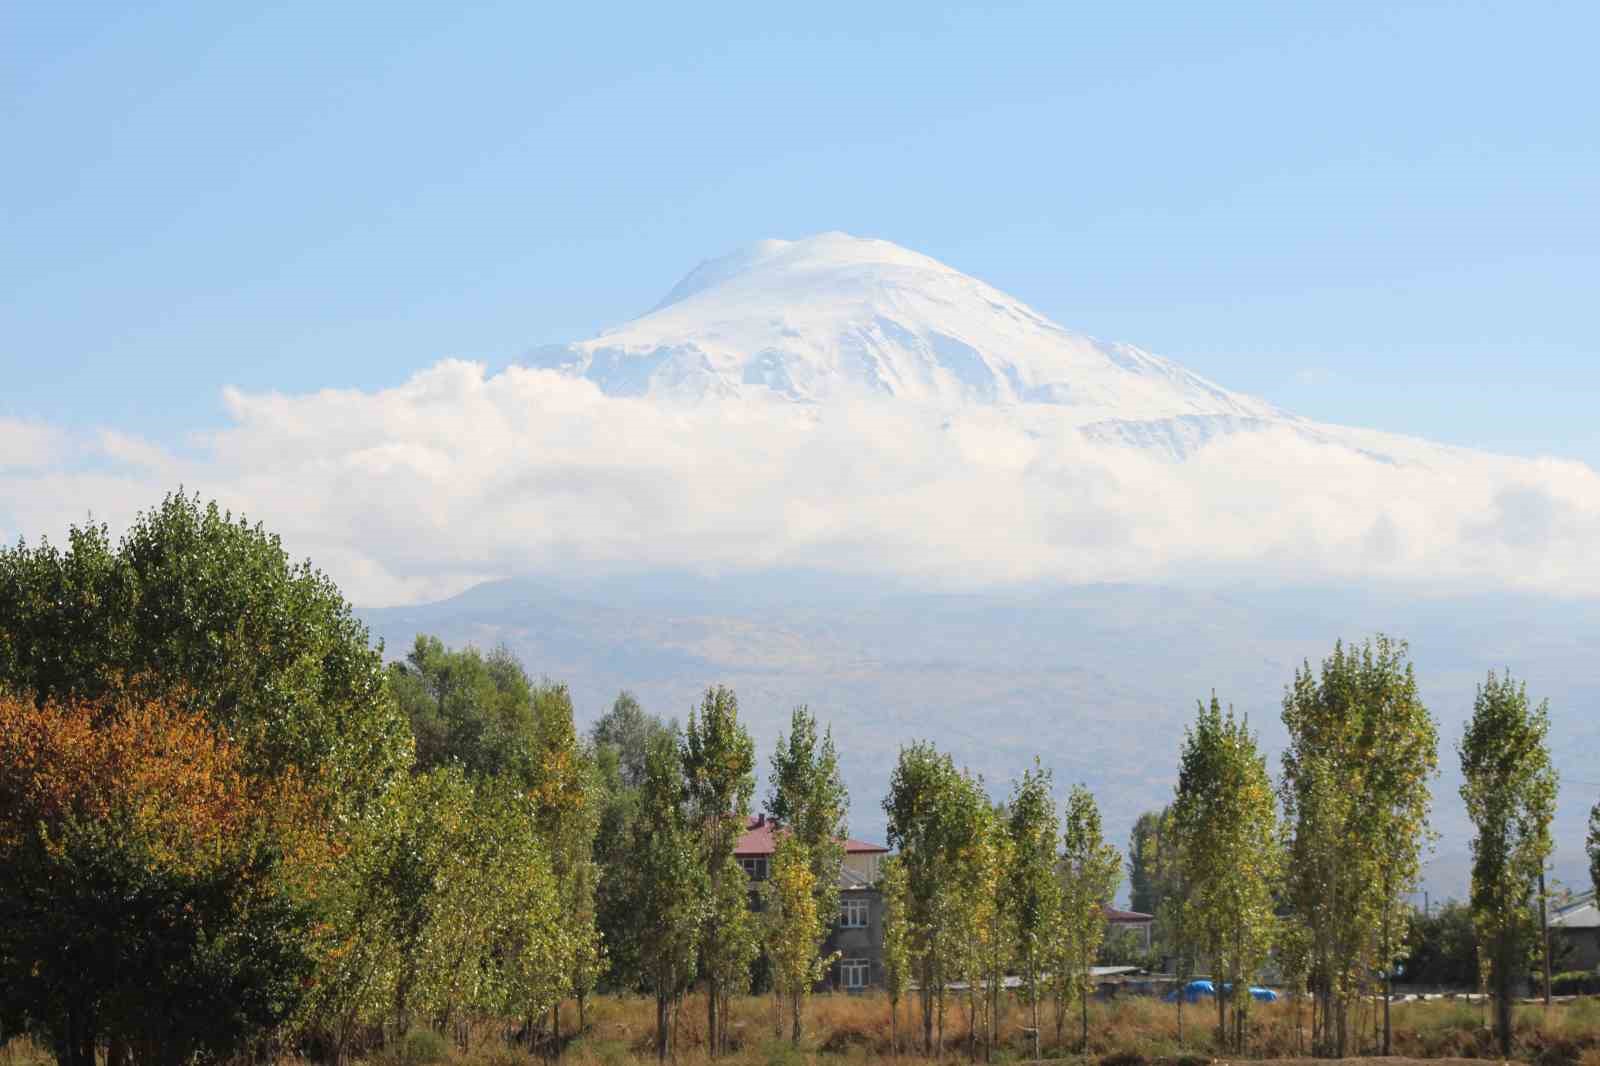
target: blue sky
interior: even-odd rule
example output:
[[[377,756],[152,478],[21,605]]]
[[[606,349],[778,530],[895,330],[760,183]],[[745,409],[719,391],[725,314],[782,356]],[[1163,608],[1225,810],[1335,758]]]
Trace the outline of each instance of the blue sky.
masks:
[[[167,442],[223,421],[222,386],[291,391],[392,384],[448,355],[503,363],[534,343],[575,338],[649,307],[696,261],[758,238],[840,229],[897,240],[999,286],[1073,327],[1139,344],[1305,414],[1517,453],[1570,455],[1600,467],[1600,352],[1594,307],[1600,280],[1600,98],[1592,73],[1600,10],[1594,3],[1073,4],[541,5],[288,4],[255,11],[231,4],[10,4],[0,16],[0,250],[0,413],[80,429],[113,425]]]

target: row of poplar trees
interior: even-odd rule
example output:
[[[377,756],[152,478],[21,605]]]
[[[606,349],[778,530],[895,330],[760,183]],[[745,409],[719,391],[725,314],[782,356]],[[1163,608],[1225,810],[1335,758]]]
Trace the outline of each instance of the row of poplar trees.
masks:
[[[1370,1016],[1375,1045],[1388,1055],[1392,1044],[1389,1003],[1394,970],[1408,954],[1409,898],[1417,891],[1423,854],[1430,845],[1430,783],[1437,773],[1438,726],[1420,698],[1405,644],[1380,636],[1357,647],[1338,646],[1316,672],[1307,663],[1286,689],[1281,716],[1289,738],[1276,783],[1248,723],[1211,697],[1186,733],[1174,800],[1168,808],[1140,817],[1129,845],[1134,907],[1158,911],[1164,940],[1184,976],[1203,966],[1217,982],[1217,1026],[1220,1045],[1244,1051],[1250,984],[1271,956],[1293,992],[1312,1000],[1311,1047],[1315,1053],[1342,1058],[1364,1030],[1361,1005],[1382,1002]],[[1510,1052],[1512,995],[1537,949],[1557,784],[1547,747],[1548,707],[1530,705],[1524,685],[1492,672],[1476,693],[1473,714],[1458,744],[1464,802],[1474,827],[1471,905],[1487,984],[1495,994],[1498,1040]]]
[[[1013,787],[1006,803],[992,803],[981,778],[957,769],[951,757],[921,742],[902,749],[884,802],[890,844],[899,852],[883,864],[882,887],[885,899],[884,975],[892,1022],[891,1040],[898,1052],[900,1000],[914,986],[919,995],[921,1042],[924,1052],[938,1056],[944,1052],[948,999],[963,999],[968,1021],[969,1055],[990,1057],[999,1040],[1002,994],[1008,974],[1020,974],[1037,1055],[1042,998],[1052,1002],[1056,1046],[1060,1046],[1069,1009],[1080,1006],[1080,1041],[1087,1043],[1087,1006],[1093,965],[1106,929],[1104,905],[1114,897],[1120,881],[1122,856],[1103,837],[1099,812],[1092,794],[1078,786],[1070,792],[1063,817],[1052,792],[1051,774],[1036,763]]]
[[[627,810],[616,819],[613,841],[616,861],[606,862],[602,919],[609,942],[620,946],[616,978],[648,989],[656,1001],[656,1053],[663,1060],[671,1053],[680,1008],[692,986],[703,985],[706,1005],[706,1046],[713,1056],[729,1050],[730,999],[750,991],[754,963],[764,956],[772,986],[784,1004],[792,1042],[801,1040],[803,1002],[830,962],[820,952],[836,917],[848,801],[832,740],[804,707],[795,709],[788,734],[780,734],[772,759],[764,810],[779,829],[767,879],[754,883],[733,854],[748,825],[755,785],[754,742],[739,720],[736,695],[724,686],[709,690],[683,730],[648,719],[626,695],[594,730],[598,747],[629,755]]]

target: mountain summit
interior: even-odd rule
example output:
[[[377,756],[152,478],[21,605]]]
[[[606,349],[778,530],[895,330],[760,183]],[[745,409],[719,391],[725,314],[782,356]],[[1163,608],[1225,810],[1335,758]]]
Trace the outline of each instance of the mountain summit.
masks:
[[[649,313],[580,343],[541,348],[532,353],[531,364],[586,377],[608,394],[690,401],[712,398],[765,398],[815,404],[880,397],[945,409],[973,406],[1043,406],[1094,438],[1187,451],[1213,435],[1268,423],[1301,422],[1265,401],[1225,389],[1180,366],[1130,345],[1107,343],[1064,328],[1020,301],[943,263],[891,243],[834,232],[795,241],[764,240],[695,267]]]

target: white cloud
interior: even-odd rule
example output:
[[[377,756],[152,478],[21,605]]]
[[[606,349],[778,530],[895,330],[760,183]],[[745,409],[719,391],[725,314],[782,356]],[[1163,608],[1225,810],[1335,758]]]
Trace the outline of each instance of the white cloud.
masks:
[[[268,523],[296,554],[308,555],[362,604],[434,599],[488,578],[553,569],[671,566],[714,571],[782,565],[896,573],[954,585],[1039,579],[1134,580],[1239,573],[1290,580],[1377,577],[1453,585],[1519,586],[1564,593],[1600,594],[1600,477],[1579,462],[1513,460],[1366,434],[1374,449],[1393,444],[1413,461],[1392,465],[1286,430],[1225,436],[1182,464],[1085,441],[1064,422],[992,408],[938,416],[904,405],[802,407],[738,401],[687,408],[603,395],[587,382],[520,368],[489,376],[478,364],[447,360],[394,389],[297,395],[225,393],[232,426],[199,439],[198,457],[177,456],[138,438],[111,433],[65,448],[54,431],[34,426],[32,460],[0,466],[0,531],[56,535],[91,512],[116,525],[179,484]]]
[[[60,462],[68,441],[66,435],[52,427],[36,421],[0,416],[0,472],[41,467]]]

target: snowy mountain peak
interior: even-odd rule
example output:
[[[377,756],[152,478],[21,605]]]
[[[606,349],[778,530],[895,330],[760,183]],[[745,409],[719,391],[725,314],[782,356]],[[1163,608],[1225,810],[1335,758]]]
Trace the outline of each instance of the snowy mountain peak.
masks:
[[[886,241],[855,237],[837,230],[796,241],[766,239],[740,248],[726,255],[703,262],[682,279],[653,310],[657,311],[728,283],[736,285],[764,275],[769,280],[782,274],[793,282],[818,273],[847,271],[853,268],[895,266],[949,273],[955,273],[936,261]]]
[[[647,314],[580,343],[537,349],[530,362],[588,378],[608,393],[679,401],[742,397],[817,404],[876,397],[942,409],[989,405],[1026,410],[1046,408],[1095,439],[1184,454],[1216,434],[1290,417],[1259,399],[1226,390],[1175,364],[1129,345],[1108,343],[1065,329],[1020,301],[936,260],[885,241],[832,232],[800,240],[764,240],[699,264]]]

